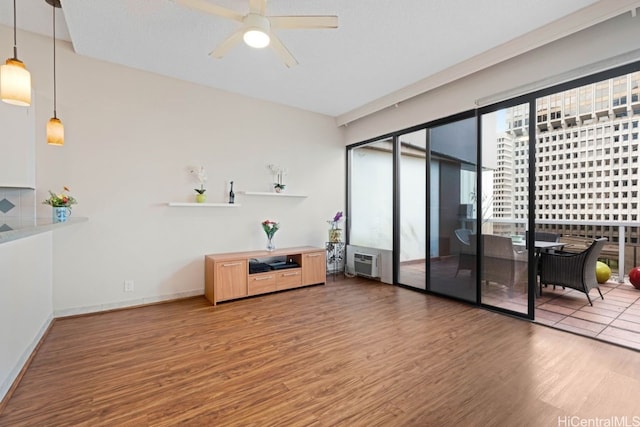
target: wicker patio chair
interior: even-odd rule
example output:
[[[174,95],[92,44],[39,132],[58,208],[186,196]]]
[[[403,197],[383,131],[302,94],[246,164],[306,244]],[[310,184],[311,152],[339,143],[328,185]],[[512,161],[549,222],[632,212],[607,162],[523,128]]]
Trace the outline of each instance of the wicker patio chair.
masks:
[[[487,234],[483,236],[482,280],[486,283],[493,282],[508,286],[510,290],[526,276],[527,262],[526,255],[515,252],[511,237]]]
[[[472,233],[472,230],[466,229],[456,229],[454,233],[459,242],[460,250],[457,269],[455,276],[457,276],[460,270],[468,270],[472,271],[475,270],[476,260],[476,254],[475,247],[471,247],[471,241],[470,237]]]
[[[559,242],[561,235],[556,233],[539,231],[534,232],[534,240],[536,241],[555,242]],[[536,277],[538,277],[540,273],[541,265],[540,254],[542,251],[537,249],[536,254]],[[554,253],[556,249],[548,249],[543,251],[549,253]],[[526,235],[527,242],[529,241],[528,238],[529,234],[527,230]],[[555,286],[553,288],[555,291]]]
[[[596,276],[596,265],[598,257],[608,238],[600,238],[594,240],[592,244],[585,250],[579,253],[572,253],[555,251],[555,253],[541,253],[540,267],[540,294],[542,294],[542,285],[557,285],[574,289],[584,293],[586,295],[590,305],[593,305],[588,292],[595,287],[603,300],[604,299],[599,287]]]
[[[560,236],[560,234],[553,233],[549,232],[540,232],[536,231],[534,234],[536,242],[537,241],[559,242]]]

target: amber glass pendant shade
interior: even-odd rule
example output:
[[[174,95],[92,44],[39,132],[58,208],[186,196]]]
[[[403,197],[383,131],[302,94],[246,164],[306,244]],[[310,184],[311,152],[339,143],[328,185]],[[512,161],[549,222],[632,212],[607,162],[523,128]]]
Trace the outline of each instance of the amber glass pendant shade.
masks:
[[[52,35],[53,43],[53,117],[49,119],[46,127],[47,143],[48,145],[59,146],[64,146],[64,127],[60,119],[57,118],[56,111],[56,101],[57,97],[56,84],[56,55],[55,16],[55,9],[61,7],[59,0],[44,0],[52,6],[53,37]]]
[[[29,106],[31,102],[31,76],[29,71],[25,68],[24,63],[19,60],[12,58],[8,58],[5,65],[0,66],[0,98],[5,102],[9,104],[21,106]]]
[[[57,146],[64,146],[64,127],[61,121],[57,117],[52,117],[48,122],[46,128],[47,140],[47,144]]]
[[[6,63],[0,67],[0,99],[9,104],[20,106],[30,106],[31,102],[31,77],[23,62],[18,59],[17,54],[17,38],[16,15],[16,1],[13,1],[13,34],[14,38],[13,57],[6,60]]]

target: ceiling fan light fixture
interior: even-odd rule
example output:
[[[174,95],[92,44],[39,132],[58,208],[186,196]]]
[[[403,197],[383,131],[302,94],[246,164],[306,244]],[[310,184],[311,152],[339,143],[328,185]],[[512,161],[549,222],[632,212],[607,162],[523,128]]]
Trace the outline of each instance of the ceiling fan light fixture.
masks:
[[[244,42],[249,46],[255,48],[264,48],[270,44],[270,24],[267,18],[258,14],[250,13],[245,17],[244,22],[247,29],[244,33],[243,38]]]
[[[270,38],[269,35],[258,29],[248,29],[244,34],[243,39],[248,46],[255,48],[263,48],[268,46],[270,42]]]

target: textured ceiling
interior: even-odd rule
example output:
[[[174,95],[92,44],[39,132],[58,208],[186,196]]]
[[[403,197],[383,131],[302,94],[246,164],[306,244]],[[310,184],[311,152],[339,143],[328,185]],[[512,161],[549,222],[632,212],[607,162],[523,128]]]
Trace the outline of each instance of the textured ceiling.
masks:
[[[266,15],[338,15],[340,28],[331,30],[281,30],[276,33],[300,63],[289,70],[271,49],[252,49],[241,43],[221,59],[213,59],[207,54],[240,26],[235,22],[188,9],[170,0],[62,0],[62,11],[58,10],[58,37],[71,41],[78,54],[196,83],[333,116],[339,116],[462,62],[595,3],[616,5],[618,0],[269,0]],[[18,26],[26,30],[51,36],[51,7],[43,0],[18,0]],[[206,0],[244,14],[248,12],[248,0]],[[0,24],[12,26],[12,0],[0,0]],[[10,56],[12,40],[1,40],[0,48]]]

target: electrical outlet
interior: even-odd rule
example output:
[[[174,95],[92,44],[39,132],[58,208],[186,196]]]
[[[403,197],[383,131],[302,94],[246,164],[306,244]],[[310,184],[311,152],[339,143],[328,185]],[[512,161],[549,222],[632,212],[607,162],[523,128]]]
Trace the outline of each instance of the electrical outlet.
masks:
[[[132,280],[125,280],[124,283],[124,292],[134,292],[134,281]]]

